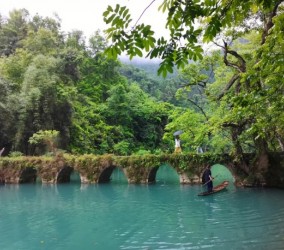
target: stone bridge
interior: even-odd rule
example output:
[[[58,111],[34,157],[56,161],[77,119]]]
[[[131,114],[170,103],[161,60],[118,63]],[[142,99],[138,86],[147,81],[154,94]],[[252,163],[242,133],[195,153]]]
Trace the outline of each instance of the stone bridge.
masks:
[[[181,184],[196,184],[200,183],[202,174],[207,165],[221,164],[227,167],[235,178],[236,184],[241,180],[243,174],[235,165],[233,160],[227,155],[193,154],[175,154],[153,155],[136,156],[92,155],[86,155],[78,156],[63,154],[52,157],[20,157],[14,158],[4,157],[0,158],[0,182],[7,184],[32,183],[39,179],[44,183],[48,183],[52,184],[70,182],[71,173],[74,171],[78,172],[81,182],[85,184],[90,183],[105,183],[110,181],[111,174],[115,168],[119,168],[127,176],[128,183],[143,184],[155,183],[156,178],[156,174],[160,166],[167,164],[176,170]]]

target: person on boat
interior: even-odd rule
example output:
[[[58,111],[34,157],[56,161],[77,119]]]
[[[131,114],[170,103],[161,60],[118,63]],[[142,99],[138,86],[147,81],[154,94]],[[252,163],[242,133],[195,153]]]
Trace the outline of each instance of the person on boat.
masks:
[[[207,187],[207,191],[209,192],[212,192],[213,190],[213,181],[214,177],[213,179],[211,171],[211,166],[208,164],[206,168],[206,169],[203,174],[202,179],[204,182],[204,186],[206,183]]]
[[[175,138],[175,153],[181,153],[182,149],[181,151],[181,144],[180,140],[179,135],[176,135]]]

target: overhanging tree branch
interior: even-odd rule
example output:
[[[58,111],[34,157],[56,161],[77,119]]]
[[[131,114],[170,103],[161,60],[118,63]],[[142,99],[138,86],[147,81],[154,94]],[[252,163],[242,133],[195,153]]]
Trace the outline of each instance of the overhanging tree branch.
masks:
[[[138,23],[139,21],[142,17],[146,11],[156,0],[153,0],[143,11],[137,20],[133,27],[135,27]]]
[[[227,84],[225,88],[222,92],[218,97],[217,100],[220,100],[230,89],[234,84],[240,77],[239,74],[235,74],[230,80],[228,84]]]
[[[242,56],[241,56],[235,51],[229,49],[227,43],[224,41],[223,40],[224,44],[224,48],[223,46],[224,52],[224,63],[228,66],[232,67],[236,69],[240,72],[242,73],[246,71],[246,63]],[[237,58],[239,64],[233,63],[228,61],[228,57],[227,59],[228,54],[230,54]]]
[[[261,45],[263,45],[264,44],[269,33],[269,30],[274,26],[273,19],[277,14],[278,6],[279,8],[280,4],[284,2],[283,0],[279,0],[281,1],[276,2],[274,7],[272,11],[267,16],[264,16],[264,29],[263,29]]]
[[[197,103],[190,99],[188,99],[189,101],[199,109],[204,116],[207,121],[208,121],[208,118],[205,112],[204,111]]]

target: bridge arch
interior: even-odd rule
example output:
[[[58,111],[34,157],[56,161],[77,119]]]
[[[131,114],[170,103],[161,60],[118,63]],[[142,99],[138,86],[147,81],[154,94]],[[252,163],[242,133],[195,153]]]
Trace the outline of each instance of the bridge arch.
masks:
[[[238,186],[241,185],[242,181],[242,176],[243,178],[244,174],[240,168],[236,167],[231,161],[228,161],[224,160],[226,161],[221,161],[211,162],[211,166],[214,167],[216,165],[221,165],[223,166],[229,171],[233,178],[233,184]]]
[[[73,169],[70,175],[70,182],[75,183],[75,182],[77,183],[81,183],[81,177],[80,172],[75,169]]]
[[[158,166],[151,168],[151,170],[149,172],[147,180],[148,183],[151,184],[156,182],[156,175],[158,170],[160,166]]]
[[[98,179],[98,183],[107,183],[111,182],[112,178],[111,177],[114,171],[116,170],[121,171],[124,175],[127,180],[128,178],[126,172],[124,169],[118,166],[114,165],[111,165],[107,167],[102,170],[102,173],[101,171]]]
[[[169,164],[165,163],[158,166],[156,166],[150,169],[148,176],[147,182],[150,184],[158,182],[157,181],[157,175],[159,175],[159,171],[166,171],[169,173],[163,173],[165,174],[174,175],[176,172],[177,180],[180,181],[180,175],[176,169],[172,166]],[[167,179],[169,180],[163,180],[169,182],[174,182],[174,177],[172,176],[168,176]]]
[[[128,178],[124,170],[125,169],[123,169],[119,167],[115,167],[112,172],[111,177],[111,183],[127,184],[129,183]]]
[[[211,165],[211,169],[213,177],[215,176],[214,186],[215,185],[217,185],[221,183],[222,181],[227,180],[231,183],[234,184],[236,183],[236,178],[233,171],[227,166],[224,164],[218,163],[214,163],[216,164]]]
[[[102,173],[101,171],[98,179],[98,183],[108,183],[110,182],[112,173],[115,168],[115,167],[116,166],[113,165],[109,166],[102,170]]]
[[[56,178],[56,182],[59,183],[66,183],[70,182],[70,180],[71,174],[74,169],[72,167],[68,166],[63,166],[65,167],[61,168],[57,174]]]
[[[156,174],[156,180],[157,182],[161,182],[164,184],[179,184],[180,182],[180,173],[177,171],[178,170],[169,164],[162,164],[159,168]]]
[[[19,173],[19,181],[17,182],[22,183],[34,183],[36,182],[37,174],[37,170],[33,167],[28,167],[24,169]]]

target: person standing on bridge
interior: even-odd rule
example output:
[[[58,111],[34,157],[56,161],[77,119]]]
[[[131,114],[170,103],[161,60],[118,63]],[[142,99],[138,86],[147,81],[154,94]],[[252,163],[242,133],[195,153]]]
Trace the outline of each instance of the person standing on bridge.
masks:
[[[181,147],[181,142],[178,134],[177,136],[176,134],[175,139],[175,153],[181,153],[182,152]]]
[[[4,146],[0,151],[0,156],[2,156],[3,151],[4,153],[5,148]]]

